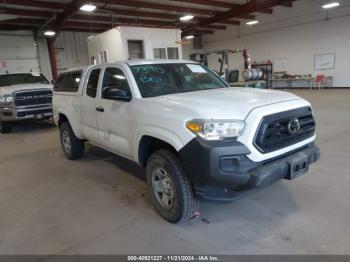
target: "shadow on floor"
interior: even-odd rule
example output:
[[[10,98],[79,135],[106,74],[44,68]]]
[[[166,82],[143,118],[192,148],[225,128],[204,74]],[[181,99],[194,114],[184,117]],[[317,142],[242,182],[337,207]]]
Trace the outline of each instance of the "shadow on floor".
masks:
[[[102,160],[111,164],[137,178],[142,180],[146,182],[146,173],[145,169],[141,167],[136,163],[126,158],[119,156],[101,148],[92,145],[88,143],[86,145],[86,152],[85,157],[80,161]]]
[[[54,123],[52,121],[48,120],[37,121],[35,120],[28,120],[24,121],[16,122],[12,123],[12,129],[11,133],[24,133],[40,131],[45,131],[50,129],[54,129],[56,127]]]
[[[201,214],[200,218],[192,222],[207,224],[228,221],[233,219],[239,221],[243,219],[248,224],[254,224],[256,220],[260,220],[261,224],[268,228],[270,224],[276,226],[298,209],[298,206],[286,183],[282,180],[274,184],[251,193],[230,203],[202,202],[200,208]],[[105,150],[89,144],[87,144],[86,156],[80,161],[88,161],[101,160],[109,163],[129,174],[145,182],[146,182],[146,175],[145,170],[132,161],[116,155]],[[114,178],[109,177],[107,182],[113,184]],[[253,230],[260,231],[255,226]]]

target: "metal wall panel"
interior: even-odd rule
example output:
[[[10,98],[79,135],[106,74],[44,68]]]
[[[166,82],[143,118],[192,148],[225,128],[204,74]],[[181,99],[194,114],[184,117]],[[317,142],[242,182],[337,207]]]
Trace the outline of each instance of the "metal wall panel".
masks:
[[[92,33],[70,32],[62,32],[57,38],[55,42],[56,53],[57,57],[57,63],[58,73],[64,70],[77,67],[89,65],[89,61],[87,45],[87,38],[94,34]]]

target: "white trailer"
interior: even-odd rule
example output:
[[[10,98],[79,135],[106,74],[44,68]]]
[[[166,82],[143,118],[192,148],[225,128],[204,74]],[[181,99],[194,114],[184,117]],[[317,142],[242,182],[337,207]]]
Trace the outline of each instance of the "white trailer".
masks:
[[[181,30],[175,29],[163,29],[155,28],[135,27],[121,26],[91,37],[87,38],[88,51],[91,64],[100,64],[108,62],[113,62],[122,60],[139,59],[182,59]]]

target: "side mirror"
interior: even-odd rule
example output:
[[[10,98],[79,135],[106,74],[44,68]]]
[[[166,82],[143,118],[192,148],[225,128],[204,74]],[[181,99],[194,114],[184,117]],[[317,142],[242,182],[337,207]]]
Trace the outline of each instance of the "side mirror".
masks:
[[[51,84],[54,85],[56,84],[56,81],[55,80],[51,80]]]
[[[106,99],[124,101],[128,102],[131,100],[131,96],[126,92],[124,90],[120,89],[115,86],[108,86],[110,87],[106,87],[103,89],[102,98]]]

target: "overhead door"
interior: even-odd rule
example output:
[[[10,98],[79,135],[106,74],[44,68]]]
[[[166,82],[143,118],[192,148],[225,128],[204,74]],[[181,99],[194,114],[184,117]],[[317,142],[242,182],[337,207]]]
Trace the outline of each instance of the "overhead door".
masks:
[[[32,36],[14,35],[0,35],[0,73],[13,72],[40,72],[38,55],[37,52],[36,44]]]

